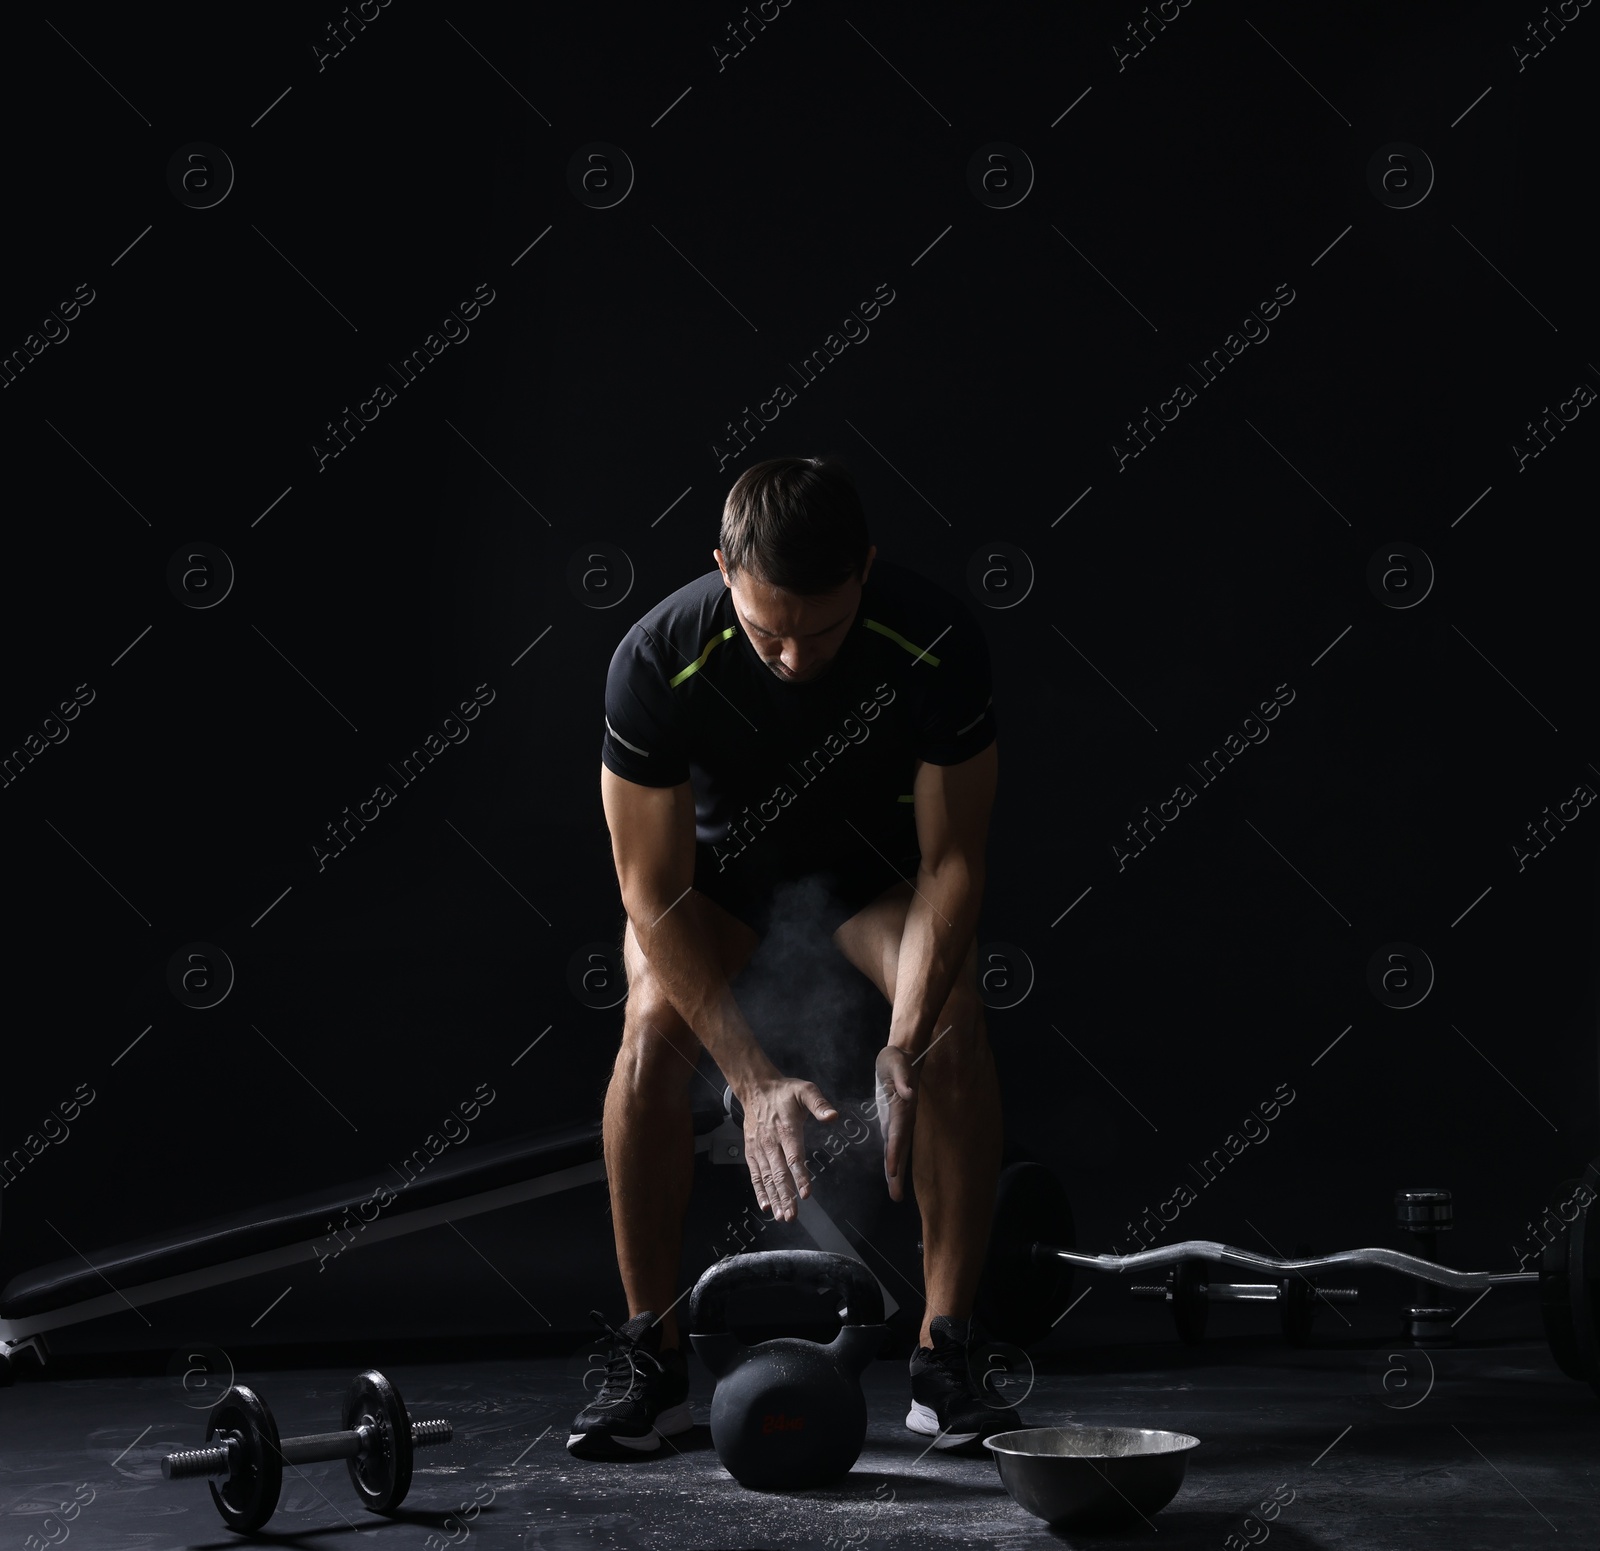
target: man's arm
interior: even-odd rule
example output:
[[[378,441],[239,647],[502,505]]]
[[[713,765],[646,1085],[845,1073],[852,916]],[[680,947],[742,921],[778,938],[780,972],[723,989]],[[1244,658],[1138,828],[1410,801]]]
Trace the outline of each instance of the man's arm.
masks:
[[[815,1083],[785,1077],[762,1051],[730,990],[719,957],[689,902],[694,872],[694,802],[690,783],[655,788],[624,780],[602,764],[602,795],[625,909],[650,967],[677,1011],[712,1056],[744,1110],[745,1159],[759,1206],[787,1222],[797,1215],[796,1195],[809,1196],[810,1184],[804,1150],[804,1122],[808,1114],[827,1123],[838,1113]]]
[[[779,1075],[755,1039],[730,990],[714,945],[701,933],[694,910],[685,907],[694,872],[694,800],[689,782],[670,787],[652,787],[625,780],[602,764],[601,791],[623,903],[643,952],[673,1005],[708,1050],[736,1094],[755,1081]]]
[[[997,745],[993,743],[971,759],[949,766],[919,761],[913,787],[915,819],[921,858],[900,947],[888,1044],[916,1058],[943,1032],[932,1027],[955,982],[976,928],[985,880],[987,831],[997,783]]]

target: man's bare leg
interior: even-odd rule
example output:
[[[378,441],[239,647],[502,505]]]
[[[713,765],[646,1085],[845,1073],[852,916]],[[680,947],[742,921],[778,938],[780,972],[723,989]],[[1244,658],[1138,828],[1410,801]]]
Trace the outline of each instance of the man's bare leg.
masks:
[[[684,1220],[692,1188],[694,1161],[690,1085],[706,1080],[697,1071],[702,1046],[655,980],[630,923],[624,937],[624,958],[629,988],[621,1046],[605,1096],[603,1138],[618,1263],[630,1318],[646,1310],[660,1315],[663,1350],[680,1345],[675,1309]],[[759,942],[753,930],[698,893],[687,896],[677,908],[698,910],[705,934],[718,944],[725,975],[732,978]]]
[[[964,1317],[971,1313],[987,1255],[1003,1141],[999,1087],[975,983],[969,999],[957,986],[933,1031],[936,1040],[920,1062],[912,1150],[912,1177],[923,1226],[926,1305],[919,1344],[932,1346],[931,1325],[937,1315]]]
[[[931,1043],[916,1066],[918,1077],[911,1173],[923,1227],[926,1303],[920,1336],[921,1345],[932,1346],[931,1325],[936,1316],[965,1317],[971,1313],[987,1254],[1003,1141],[1003,1125],[998,1083],[978,990],[976,944],[972,944],[935,1027]],[[838,928],[833,938],[842,953],[893,1003],[899,947],[912,894],[909,884],[891,888]]]

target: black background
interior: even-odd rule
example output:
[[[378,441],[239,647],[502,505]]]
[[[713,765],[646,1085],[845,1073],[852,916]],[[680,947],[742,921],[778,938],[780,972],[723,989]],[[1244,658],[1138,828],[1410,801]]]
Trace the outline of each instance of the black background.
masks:
[[[1087,1247],[1107,1249],[1284,1082],[1296,1099],[1176,1229],[1253,1248],[1393,1242],[1391,1191],[1434,1183],[1457,1191],[1456,1262],[1507,1270],[1523,1224],[1596,1149],[1593,834],[1585,813],[1520,872],[1511,844],[1595,770],[1591,543],[1596,405],[1519,472],[1512,441],[1596,372],[1592,221],[1594,13],[1585,11],[1519,71],[1526,5],[1190,5],[1118,69],[1131,6],[789,5],[718,69],[732,7],[451,9],[394,0],[319,70],[311,51],[334,12],[294,6],[244,20],[196,7],[16,21],[5,350],[85,281],[95,301],[2,395],[8,541],[3,732],[8,751],[83,683],[95,701],[0,797],[11,984],[0,1153],[85,1082],[96,1100],[3,1194],[0,1272],[368,1172],[409,1152],[483,1081],[497,1092],[479,1138],[597,1117],[621,1014],[585,1008],[567,987],[573,955],[616,934],[620,909],[597,785],[603,675],[619,635],[658,598],[708,568],[726,487],[756,457],[834,450],[856,473],[879,548],[965,596],[992,644],[1003,771],[979,941],[1021,947],[1037,975],[1026,1001],[989,1015],[1011,1133],[1062,1173]],[[321,872],[311,844],[479,684],[495,692],[471,733]],[[1270,734],[1122,871],[1111,844],[1281,684],[1295,694]],[[319,472],[313,442],[482,282],[496,298],[416,385]],[[812,388],[722,468],[712,445],[882,282],[896,298]],[[1295,298],[1231,369],[1119,473],[1113,443],[1282,284]],[[560,1230],[560,1259],[593,1264],[580,1298],[618,1306],[603,1189]],[[168,960],[195,941],[224,948],[238,975],[227,1002],[197,1012],[167,990]],[[1425,949],[1438,981],[1420,1007],[1388,1009],[1367,989],[1368,960],[1397,940]],[[225,149],[237,181],[216,208],[188,209],[167,188],[168,158],[196,140]],[[1395,140],[1424,148],[1437,181],[1414,209],[1389,209],[1368,189],[1368,159]],[[169,558],[197,540],[226,550],[238,575],[220,605],[187,608],[166,585]],[[968,191],[968,160],[991,140],[1023,148],[1036,180],[1019,205],[993,210]],[[1367,586],[1369,559],[1398,540],[1426,551],[1438,579],[1414,608],[1391,608]],[[991,609],[966,583],[972,556],[999,542],[1026,552],[1035,581],[1016,607]],[[568,162],[594,140],[624,149],[636,182],[612,209],[573,197]],[[534,1211],[496,1264],[537,1301],[564,1272]],[[632,591],[607,609],[568,586],[569,562],[603,543],[626,551]],[[459,1252],[452,1272],[476,1298],[494,1279]],[[318,1327],[309,1283],[281,1329]]]

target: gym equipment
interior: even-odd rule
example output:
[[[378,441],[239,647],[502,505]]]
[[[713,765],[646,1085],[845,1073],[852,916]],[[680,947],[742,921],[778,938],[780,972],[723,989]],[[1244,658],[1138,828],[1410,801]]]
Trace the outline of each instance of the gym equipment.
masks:
[[[1197,1343],[1203,1336],[1209,1310],[1203,1264],[1195,1261],[1185,1261],[1171,1268],[1169,1274],[1175,1321],[1180,1339],[1187,1344]]]
[[[1168,1272],[1164,1284],[1134,1286],[1134,1296],[1171,1302],[1180,1338],[1189,1343],[1202,1338],[1211,1301],[1277,1301],[1284,1337],[1296,1346],[1307,1343],[1319,1304],[1358,1301],[1357,1288],[1321,1286],[1309,1275],[1363,1265],[1408,1275],[1423,1292],[1403,1313],[1405,1333],[1419,1346],[1449,1339],[1456,1311],[1437,1300],[1432,1288],[1476,1292],[1498,1286],[1537,1283],[1551,1351],[1563,1372],[1590,1383],[1600,1395],[1600,1228],[1591,1229],[1588,1210],[1581,1210],[1569,1229],[1546,1244],[1539,1271],[1490,1272],[1454,1269],[1434,1261],[1438,1233],[1454,1226],[1451,1193],[1436,1189],[1397,1191],[1397,1215],[1426,1255],[1373,1246],[1314,1257],[1303,1245],[1289,1258],[1258,1254],[1213,1241],[1183,1241],[1120,1255],[1093,1255],[1073,1248],[1067,1199],[1042,1165],[1027,1163],[1003,1169],[980,1310],[985,1329],[996,1338],[1025,1347],[1041,1337],[1065,1309],[1062,1267],[1119,1275],[1159,1269]],[[1269,1274],[1271,1282],[1227,1283],[1207,1279],[1206,1266]],[[1581,1184],[1600,1200],[1600,1158],[1586,1168]],[[1059,1230],[1050,1236],[1052,1217]]]
[[[1169,1267],[1164,1284],[1131,1286],[1130,1293],[1136,1299],[1153,1299],[1171,1302],[1178,1337],[1186,1344],[1197,1344],[1203,1337],[1207,1321],[1210,1298],[1220,1301],[1236,1301],[1257,1296],[1255,1287],[1267,1288],[1270,1284],[1224,1284],[1207,1282],[1201,1263],[1193,1261],[1183,1261]]]
[[[215,1480],[208,1483],[215,1504],[230,1529],[252,1534],[273,1514],[281,1491],[283,1461],[278,1431],[269,1409],[248,1386],[234,1386],[209,1416],[205,1439],[220,1437],[222,1443],[216,1447],[167,1456],[162,1465],[163,1475],[171,1480],[201,1472],[193,1456],[207,1456],[205,1474],[225,1474],[220,1490]],[[221,1455],[221,1471],[217,1470],[210,1456]]]
[[[46,1360],[47,1344],[43,1335],[35,1335],[19,1339],[0,1338],[0,1387],[8,1386],[14,1382],[20,1368],[26,1364],[42,1367]]]
[[[1600,1396],[1600,1232],[1596,1231],[1592,1207],[1581,1207],[1565,1236],[1567,1251],[1566,1275],[1576,1355],[1582,1376]],[[1585,1168],[1581,1181],[1591,1194],[1591,1203],[1600,1193],[1600,1159],[1594,1159]]]
[[[690,1295],[688,1321],[693,1348],[716,1379],[711,1408],[711,1439],[721,1462],[744,1487],[800,1488],[823,1484],[848,1472],[859,1457],[866,1435],[867,1410],[858,1375],[878,1351],[886,1329],[877,1281],[857,1259],[823,1251],[783,1250],[740,1254],[719,1261],[702,1274]],[[811,1285],[842,1299],[840,1332],[829,1345],[782,1336],[747,1347],[729,1330],[728,1303],[734,1292],[778,1284]]]
[[[488,1142],[451,1145],[438,1157],[423,1149],[407,1183],[388,1165],[369,1176],[273,1202],[247,1196],[255,1180],[246,1167],[238,1208],[203,1222],[147,1215],[138,1222],[137,1235],[126,1243],[84,1247],[86,1253],[31,1267],[10,1278],[0,1295],[0,1386],[9,1381],[11,1366],[45,1358],[40,1335],[255,1276],[267,1271],[315,1267],[333,1251],[355,1251],[438,1226],[601,1183],[606,1177],[599,1118]],[[707,1153],[725,1112],[707,1084],[696,1082],[691,1100],[696,1154]],[[166,1211],[183,1193],[157,1193],[150,1212]],[[586,1312],[593,1298],[584,1290],[581,1305]]]
[[[1437,1234],[1453,1228],[1453,1209],[1451,1191],[1439,1189],[1401,1189],[1395,1195],[1396,1216],[1399,1227],[1413,1236],[1417,1254],[1430,1262],[1437,1260]],[[1414,1280],[1414,1305],[1402,1309],[1402,1335],[1416,1345],[1443,1345],[1454,1340],[1453,1324],[1457,1310],[1431,1297],[1432,1288],[1421,1278]]]
[[[1307,1345],[1318,1302],[1334,1303],[1359,1301],[1358,1289],[1324,1287],[1302,1275],[1289,1275],[1275,1282],[1228,1283],[1206,1279],[1202,1261],[1185,1259],[1169,1267],[1165,1284],[1133,1286],[1129,1291],[1136,1298],[1170,1301],[1179,1338],[1187,1344],[1198,1344],[1204,1335],[1211,1302],[1275,1301],[1278,1305],[1282,1332],[1291,1346]],[[1309,1248],[1298,1247],[1296,1256],[1309,1257]]]
[[[1005,1316],[1013,1308],[1030,1309],[1036,1299],[1049,1306],[1048,1281],[1060,1265],[1119,1275],[1160,1268],[1168,1270],[1165,1284],[1134,1286],[1134,1296],[1171,1302],[1180,1337],[1188,1343],[1202,1338],[1210,1301],[1278,1301],[1284,1337],[1297,1346],[1308,1341],[1318,1304],[1358,1301],[1356,1288],[1321,1286],[1307,1274],[1367,1265],[1409,1276],[1421,1295],[1402,1311],[1404,1333],[1418,1346],[1451,1339],[1456,1310],[1439,1302],[1431,1289],[1467,1292],[1518,1284],[1538,1283],[1544,1332],[1560,1371],[1600,1392],[1600,1229],[1586,1203],[1545,1240],[1536,1271],[1489,1272],[1457,1269],[1435,1263],[1437,1234],[1454,1226],[1451,1193],[1433,1189],[1397,1191],[1396,1206],[1401,1225],[1427,1254],[1420,1255],[1384,1248],[1360,1248],[1317,1257],[1300,1245],[1292,1258],[1269,1257],[1211,1241],[1185,1241],[1122,1255],[1091,1255],[1045,1238],[1024,1212],[997,1213],[990,1255],[1021,1283],[991,1310],[989,1328],[996,1337],[1024,1345],[1037,1337],[1038,1319],[1008,1325]],[[1580,1180],[1565,1181],[1558,1196],[1571,1206],[1582,1191],[1588,1204],[1600,1199],[1600,1160],[1590,1161]],[[1273,1274],[1275,1282],[1223,1283],[1204,1279],[1204,1264]]]
[[[1042,1266],[1028,1258],[1030,1240],[1040,1238],[1069,1247],[1075,1244],[1074,1222],[1066,1193],[1052,1172],[1036,1162],[1024,1161],[1004,1167],[999,1176],[989,1252],[973,1309],[981,1328],[1010,1343],[1025,1347],[1044,1337],[1065,1306],[1072,1281],[1071,1265]]]
[[[1006,1489],[1018,1504],[1056,1528],[1109,1528],[1153,1515],[1172,1501],[1182,1484],[1189,1454],[1200,1442],[1189,1434],[1128,1427],[1075,1425],[1004,1432],[982,1440],[993,1456]]]
[[[395,1386],[376,1370],[366,1370],[355,1377],[342,1409],[342,1431],[280,1439],[272,1412],[250,1387],[235,1384],[209,1414],[205,1447],[168,1454],[162,1461],[162,1475],[170,1480],[198,1477],[224,1477],[208,1483],[217,1508],[230,1528],[243,1533],[254,1533],[271,1517],[281,1492],[283,1466],[344,1459],[363,1507],[382,1514],[398,1506],[410,1489],[413,1449],[448,1442],[454,1435],[450,1421],[411,1422]]]
[[[1197,1260],[1293,1279],[1307,1272],[1337,1270],[1352,1266],[1370,1266],[1406,1273],[1422,1281],[1454,1290],[1478,1290],[1486,1287],[1538,1282],[1540,1272],[1484,1272],[1453,1269],[1388,1248],[1361,1248],[1318,1257],[1279,1258],[1257,1254],[1212,1241],[1185,1241],[1121,1256],[1088,1254],[1036,1240],[1027,1251],[1037,1264],[1049,1265],[1058,1260],[1076,1267],[1113,1274],[1166,1267]],[[1282,1296],[1281,1284],[1268,1293],[1257,1290],[1262,1284],[1207,1284],[1207,1297],[1223,1301],[1250,1301]],[[1354,1289],[1318,1289],[1302,1296],[1323,1296],[1330,1302],[1351,1301]],[[1140,1289],[1140,1295],[1166,1297],[1166,1287]]]
[[[1330,1303],[1359,1301],[1359,1291],[1353,1288],[1325,1288],[1302,1275],[1283,1278],[1278,1284],[1280,1323],[1286,1341],[1292,1346],[1304,1346],[1310,1343],[1312,1325],[1319,1301]],[[1310,1245],[1300,1244],[1295,1246],[1294,1253],[1299,1258],[1310,1258]]]
[[[1582,1381],[1588,1378],[1584,1366],[1584,1357],[1579,1347],[1570,1292],[1568,1261],[1572,1240],[1571,1232],[1563,1232],[1553,1237],[1542,1247],[1539,1270],[1541,1310],[1547,1342],[1558,1367],[1570,1378]],[[1581,1182],[1571,1178],[1558,1184],[1555,1197],[1570,1200]]]
[[[891,1318],[901,1309],[888,1285],[868,1266],[851,1241],[833,1220],[814,1191],[797,1201],[799,1224],[819,1250],[844,1255],[857,1261],[877,1282],[886,1317]],[[725,1085],[722,1098],[724,1121],[709,1137],[709,1158],[713,1164],[744,1167],[743,1108],[730,1085]],[[920,1329],[920,1316],[913,1315],[908,1323],[914,1322]]]

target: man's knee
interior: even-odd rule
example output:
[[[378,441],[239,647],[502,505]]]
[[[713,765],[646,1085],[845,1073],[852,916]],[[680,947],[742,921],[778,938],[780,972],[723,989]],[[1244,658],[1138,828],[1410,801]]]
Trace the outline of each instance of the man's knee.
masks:
[[[669,1086],[687,1085],[697,1068],[701,1050],[700,1043],[641,956],[629,966],[629,990],[625,1010],[623,1036],[617,1062],[618,1069],[626,1072],[633,1080]]]
[[[985,1008],[978,990],[974,960],[969,956],[935,1023],[923,1064],[937,1067],[985,1058],[988,1052]]]

